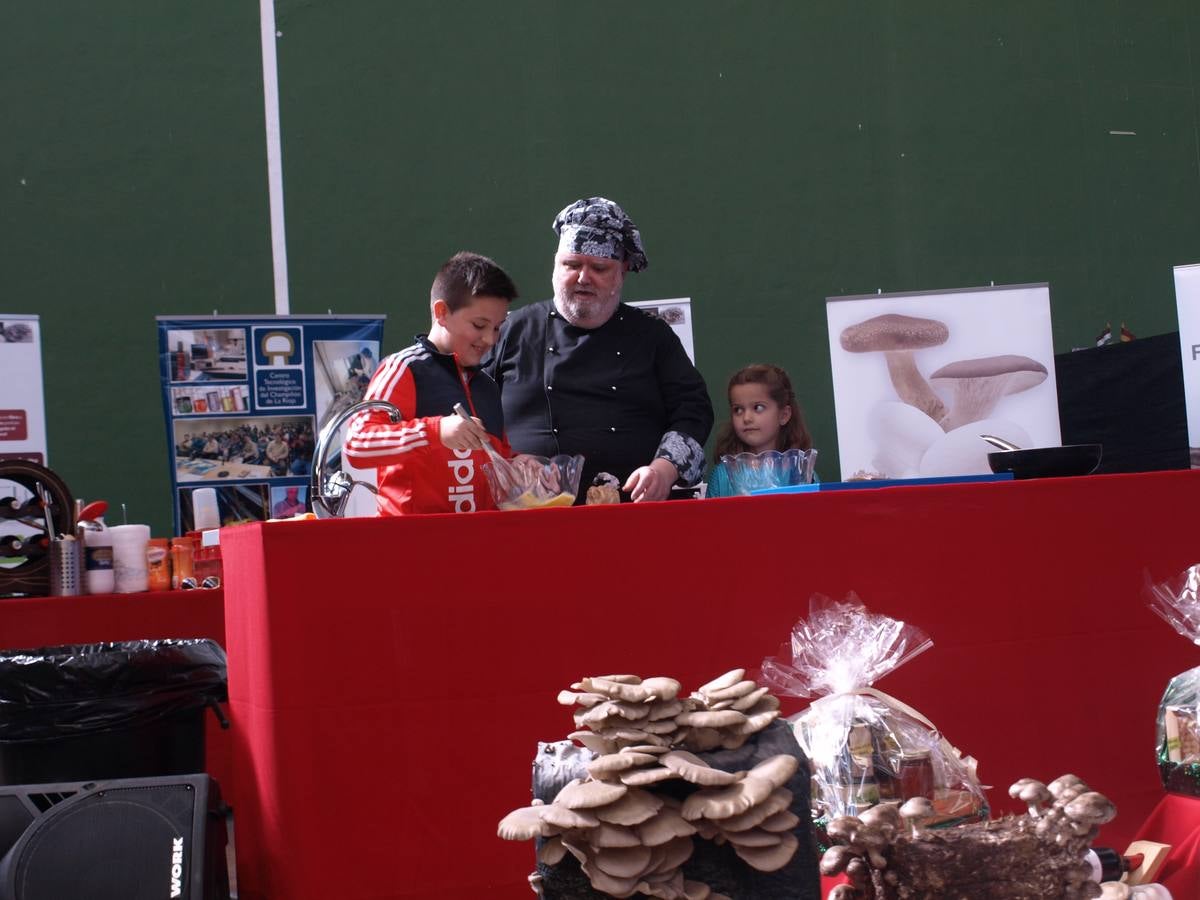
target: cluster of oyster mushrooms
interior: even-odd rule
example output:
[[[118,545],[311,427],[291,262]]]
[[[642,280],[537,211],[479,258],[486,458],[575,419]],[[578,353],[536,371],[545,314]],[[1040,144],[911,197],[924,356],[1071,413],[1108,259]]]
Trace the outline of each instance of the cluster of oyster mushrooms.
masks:
[[[1073,775],[1065,775],[1047,785],[1025,778],[1010,787],[1010,795],[1028,804],[1029,814],[944,830],[925,830],[921,824],[934,813],[931,802],[920,797],[901,806],[885,803],[872,807],[858,817],[844,816],[833,820],[826,830],[832,845],[819,863],[823,875],[845,874],[849,881],[830,892],[829,900],[890,900],[907,897],[932,898],[970,896],[975,900],[1085,900],[1102,896],[1084,856],[1099,827],[1116,816],[1114,804]]]
[[[595,889],[618,899],[640,895],[675,900],[729,900],[702,882],[685,879],[681,866],[692,857],[695,836],[730,846],[747,865],[766,873],[786,867],[799,846],[793,830],[801,821],[790,809],[794,794],[785,786],[798,769],[799,759],[786,753],[768,757],[747,771],[727,772],[710,766],[687,749],[736,748],[778,716],[778,701],[737,669],[709,682],[689,697],[680,699],[678,680],[623,675],[585,678],[559,695],[559,703],[579,705],[574,718],[580,730],[569,735],[591,751],[586,777],[570,780],[549,803],[538,802],[510,813],[499,823],[498,836],[511,840],[542,839],[537,860],[553,866],[571,852]],[[656,784],[673,780],[690,792],[681,799],[653,789]],[[538,890],[538,875],[530,883]]]
[[[578,730],[567,736],[598,754],[612,753],[625,747],[643,744],[700,751],[739,748],[753,734],[767,727],[779,714],[779,700],[765,687],[745,678],[745,669],[735,669],[704,685],[685,698],[678,697],[682,687],[676,679],[659,677],[642,680],[634,674],[586,677],[558,695],[558,703],[577,706],[573,717]]]

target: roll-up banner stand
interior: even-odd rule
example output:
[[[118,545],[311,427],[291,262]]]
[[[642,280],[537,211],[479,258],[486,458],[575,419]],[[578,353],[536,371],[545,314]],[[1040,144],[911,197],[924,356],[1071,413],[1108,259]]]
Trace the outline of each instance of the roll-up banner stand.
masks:
[[[47,451],[39,321],[36,315],[0,313],[0,459],[21,459],[47,465]]]
[[[670,326],[680,341],[691,362],[696,365],[693,334],[691,298],[675,298],[673,299],[636,301],[626,301],[628,305],[640,309],[648,314],[660,319]]]
[[[1023,448],[1061,445],[1048,284],[1031,284],[827,298],[827,314],[838,441],[842,479],[936,477],[991,474],[986,454],[995,449],[978,435],[990,434]]]
[[[1191,468],[1200,468],[1200,264],[1174,267],[1185,398],[1187,414]]]
[[[193,530],[191,493],[198,488],[216,488],[222,525],[274,518],[287,518],[310,509],[309,483],[316,438],[324,423],[361,399],[379,359],[385,316],[260,316],[158,317],[158,338],[176,535]],[[354,491],[346,515],[374,515],[376,502],[367,490]],[[374,472],[347,468],[353,478],[374,483]],[[328,461],[336,460],[336,447]]]
[[[22,460],[47,466],[47,448],[39,321],[36,315],[0,313],[0,460]],[[0,539],[11,537],[24,538],[29,536],[29,530],[19,520],[0,518]],[[19,485],[8,481],[0,492],[0,502],[12,500],[19,504],[25,503],[32,495]],[[23,561],[23,557],[10,558],[0,552],[0,565],[13,564]]]

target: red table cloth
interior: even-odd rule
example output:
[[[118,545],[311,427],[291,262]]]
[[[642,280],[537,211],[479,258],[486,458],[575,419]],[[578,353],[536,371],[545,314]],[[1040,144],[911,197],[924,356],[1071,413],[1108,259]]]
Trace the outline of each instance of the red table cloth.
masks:
[[[1171,845],[1172,850],[1155,876],[1155,881],[1164,885],[1176,900],[1200,897],[1200,799],[1166,793],[1135,834],[1134,839]]]
[[[919,624],[936,645],[879,686],[923,712],[963,751],[977,756],[995,806],[1014,809],[1004,789],[1022,775],[1047,780],[1071,771],[1109,795],[1121,811],[1100,841],[1122,849],[1161,795],[1154,755],[1155,708],[1169,677],[1200,662],[1200,652],[1149,612],[1140,596],[1144,577],[1166,578],[1198,560],[1197,529],[1178,513],[1200,507],[1200,472],[1183,471],[1008,483],[907,487],[797,495],[450,516],[264,523],[229,530],[223,535],[240,895],[245,900],[527,897],[533,847],[496,838],[497,820],[530,799],[530,765],[538,741],[561,740],[574,726],[554,695],[582,675],[619,671],[677,676],[688,690],[734,666],[754,668],[784,642],[815,591],[838,597],[855,590],[871,608]]]

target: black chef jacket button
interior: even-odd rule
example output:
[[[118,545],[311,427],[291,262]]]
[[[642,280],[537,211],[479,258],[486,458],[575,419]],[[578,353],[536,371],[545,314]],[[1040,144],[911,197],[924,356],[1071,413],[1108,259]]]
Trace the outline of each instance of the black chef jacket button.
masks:
[[[610,428],[610,432],[614,432],[614,434],[616,430],[615,426],[611,427]]]
[[[547,385],[546,388],[547,391],[551,391],[553,390],[553,386],[551,385]]]
[[[552,431],[554,434],[558,434],[559,431],[558,428],[553,428]]]
[[[618,388],[614,385],[612,385],[611,388],[611,390],[616,391],[617,389]]]
[[[622,356],[621,351],[616,351],[616,355],[618,356]]]
[[[548,347],[548,353],[554,353],[556,349],[552,346]]]

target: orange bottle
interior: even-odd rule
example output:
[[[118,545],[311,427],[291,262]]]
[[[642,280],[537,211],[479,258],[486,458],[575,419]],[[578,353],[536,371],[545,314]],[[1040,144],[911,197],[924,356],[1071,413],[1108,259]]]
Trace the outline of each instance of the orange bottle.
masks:
[[[171,564],[168,539],[149,539],[146,550],[148,581],[148,591],[165,591],[171,588]]]
[[[170,539],[171,568],[170,585],[172,589],[180,589],[183,578],[193,578],[193,540],[187,536]]]

